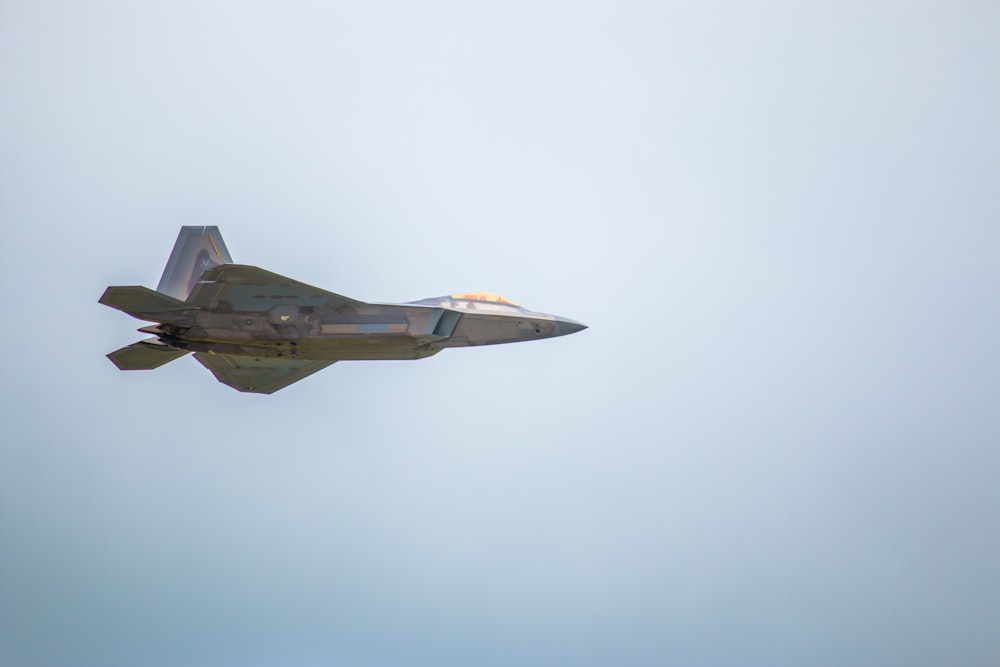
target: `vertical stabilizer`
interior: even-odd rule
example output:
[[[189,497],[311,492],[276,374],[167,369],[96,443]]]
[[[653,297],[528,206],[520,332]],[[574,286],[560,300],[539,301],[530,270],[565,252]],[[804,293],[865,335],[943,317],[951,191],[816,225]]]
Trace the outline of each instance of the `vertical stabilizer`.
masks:
[[[233,263],[217,226],[182,226],[157,288],[158,292],[169,295],[180,300],[186,300],[204,271],[215,266]]]

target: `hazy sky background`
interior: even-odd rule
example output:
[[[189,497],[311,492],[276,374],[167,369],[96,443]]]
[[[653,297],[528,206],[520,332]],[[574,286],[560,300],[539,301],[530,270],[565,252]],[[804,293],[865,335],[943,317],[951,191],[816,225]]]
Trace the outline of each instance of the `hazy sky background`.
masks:
[[[1000,4],[991,1],[737,2],[179,2],[0,0],[0,277],[6,290],[0,405],[0,664],[5,667],[827,665],[995,665],[1000,663],[1000,488]],[[102,355],[139,338],[140,322],[96,303],[106,284],[155,284],[182,224],[219,224],[234,258],[360,299],[395,302],[467,290],[494,290],[523,305],[584,321],[586,333],[537,343],[451,351],[421,362],[343,362],[272,397],[237,394],[188,357],[150,373],[121,373]]]

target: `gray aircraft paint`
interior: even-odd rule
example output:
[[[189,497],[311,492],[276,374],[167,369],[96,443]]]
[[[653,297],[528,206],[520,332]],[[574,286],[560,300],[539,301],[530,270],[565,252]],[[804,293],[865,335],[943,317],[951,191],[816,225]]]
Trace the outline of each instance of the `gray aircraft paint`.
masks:
[[[8,1],[0,12],[1,275],[11,294],[5,306],[0,417],[0,665],[92,667],[358,667],[881,666],[1000,665],[1000,307],[1000,196],[1000,2],[433,3]],[[191,358],[145,373],[122,373],[102,355],[144,337],[141,322],[94,303],[107,284],[156,287],[180,225],[220,224],[233,258],[367,301],[399,302],[479,286],[588,323],[583,334],[522,345],[444,352],[422,363],[344,363],[260,401],[220,385]]]
[[[108,286],[99,302],[155,324],[139,329],[154,336],[106,355],[121,370],[151,370],[191,352],[221,382],[243,392],[271,394],[335,362],[345,360],[397,360],[426,358],[446,348],[521,342],[572,334],[587,327],[573,320],[526,309],[494,294],[481,292],[464,293],[399,304],[370,304],[317,288],[256,267],[233,264],[218,227],[182,227],[156,292],[140,286]]]

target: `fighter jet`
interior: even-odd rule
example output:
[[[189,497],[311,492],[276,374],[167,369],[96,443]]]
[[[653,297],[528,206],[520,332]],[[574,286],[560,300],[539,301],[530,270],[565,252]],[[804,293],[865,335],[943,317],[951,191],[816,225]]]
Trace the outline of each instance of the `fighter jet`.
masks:
[[[98,302],[152,324],[138,330],[152,336],[106,355],[121,370],[152,370],[190,353],[221,382],[243,392],[271,394],[339,361],[417,359],[432,356],[443,349],[543,339],[575,333],[587,327],[570,319],[532,311],[490,292],[467,292],[403,303],[367,303],[305,284],[254,266],[234,264],[217,226],[186,226],[181,229],[156,291],[142,286],[108,286]]]

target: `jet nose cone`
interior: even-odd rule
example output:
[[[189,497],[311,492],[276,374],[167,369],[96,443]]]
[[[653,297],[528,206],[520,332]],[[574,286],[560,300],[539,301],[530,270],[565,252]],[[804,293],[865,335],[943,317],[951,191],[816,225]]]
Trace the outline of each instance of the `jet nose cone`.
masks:
[[[555,324],[556,336],[572,334],[588,328],[586,325],[568,318],[560,318],[555,318]]]

